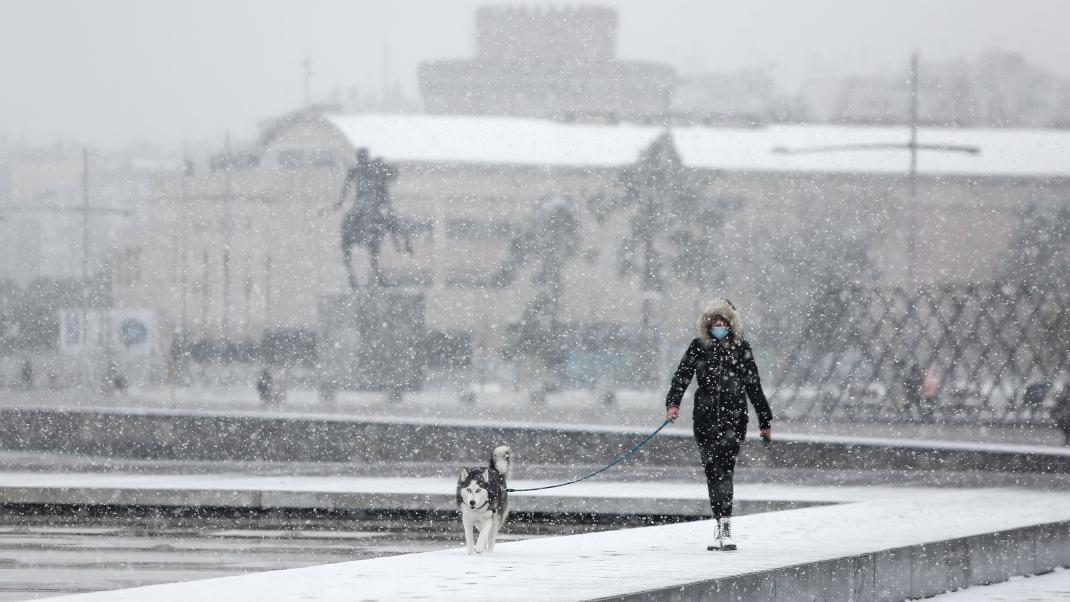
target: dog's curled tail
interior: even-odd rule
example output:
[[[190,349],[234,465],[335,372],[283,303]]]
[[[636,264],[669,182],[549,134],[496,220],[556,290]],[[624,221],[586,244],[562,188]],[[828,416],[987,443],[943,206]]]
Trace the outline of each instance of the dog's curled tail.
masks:
[[[495,448],[492,453],[490,461],[490,465],[496,469],[503,477],[508,478],[511,467],[511,447],[503,445]]]

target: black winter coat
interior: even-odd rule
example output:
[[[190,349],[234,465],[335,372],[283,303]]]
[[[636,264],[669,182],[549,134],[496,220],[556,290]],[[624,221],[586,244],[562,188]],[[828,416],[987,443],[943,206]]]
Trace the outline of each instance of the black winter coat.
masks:
[[[719,342],[705,344],[697,337],[691,343],[680,362],[672,381],[666,400],[666,407],[680,406],[683,395],[694,376],[697,380],[698,388],[696,393],[693,416],[696,430],[735,431],[738,438],[742,441],[748,421],[747,397],[753,406],[758,417],[760,428],[769,428],[773,417],[767,400],[762,389],[757,368],[750,345],[745,340],[733,341],[726,345]]]

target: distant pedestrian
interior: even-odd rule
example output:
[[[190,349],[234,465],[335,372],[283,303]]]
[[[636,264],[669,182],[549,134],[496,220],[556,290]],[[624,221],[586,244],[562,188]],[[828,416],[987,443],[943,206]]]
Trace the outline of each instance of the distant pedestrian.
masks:
[[[20,374],[21,383],[24,390],[29,390],[33,387],[34,377],[34,369],[31,361],[28,357],[24,362]]]
[[[746,434],[748,419],[747,398],[757,413],[762,438],[770,442],[772,414],[761,386],[758,370],[750,345],[743,337],[743,327],[741,315],[727,299],[720,299],[713,302],[700,316],[697,324],[699,336],[690,343],[675,373],[666,400],[666,418],[674,420],[678,417],[683,395],[693,378],[698,382],[694,402],[694,435],[699,447],[707,481],[710,504],[718,526],[715,543],[707,548],[711,550],[733,550],[737,547],[731,536],[730,521],[733,509],[733,482],[736,459]]]
[[[1033,383],[1026,386],[1022,396],[1022,403],[1021,408],[1023,411],[1028,410],[1031,418],[1042,410],[1046,396],[1052,387],[1052,383],[1047,381],[1042,382]]]
[[[115,362],[109,362],[101,381],[101,389],[104,394],[109,395],[116,393],[125,393],[127,386],[127,381],[125,377],[121,372]]]
[[[909,419],[913,419],[916,414],[919,419],[923,416],[922,405],[922,400],[923,396],[922,389],[925,376],[920,367],[915,362],[908,370],[903,380],[904,398],[903,412]]]
[[[260,402],[264,405],[270,405],[274,403],[273,390],[273,381],[269,368],[264,368],[261,372],[256,383],[256,388]]]
[[[925,370],[921,385],[921,391],[924,402],[921,409],[923,420],[927,422],[933,422],[935,411],[939,403],[938,398],[942,383],[935,367],[931,366]]]
[[[1052,410],[1052,416],[1058,428],[1063,431],[1064,437],[1064,445],[1070,446],[1070,384],[1064,384],[1061,388],[1059,395],[1056,397],[1055,404]]]

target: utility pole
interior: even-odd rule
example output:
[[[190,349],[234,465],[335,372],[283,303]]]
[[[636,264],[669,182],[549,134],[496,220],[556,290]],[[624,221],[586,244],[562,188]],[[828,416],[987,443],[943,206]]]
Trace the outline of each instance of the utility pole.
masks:
[[[232,217],[231,213],[232,209],[231,154],[230,134],[228,129],[225,135],[224,159],[223,163],[224,173],[224,193],[223,197],[224,211],[223,238],[223,297],[222,320],[222,331],[224,339],[229,340],[230,336],[231,284],[231,267]]]
[[[917,188],[918,150],[961,153],[976,155],[981,153],[980,147],[965,145],[931,144],[922,144],[918,142],[918,83],[919,77],[918,56],[915,52],[911,57],[910,74],[910,113],[909,138],[906,143],[872,143],[832,145],[796,148],[774,147],[771,152],[781,154],[800,154],[868,150],[890,150],[906,149],[909,153],[908,183],[909,191],[909,205],[906,218],[907,224],[907,276],[910,287],[918,288],[918,250],[919,208]]]
[[[274,327],[273,318],[272,289],[272,257],[270,253],[265,257],[265,330]]]
[[[208,322],[209,311],[210,279],[209,267],[210,263],[209,256],[209,251],[206,249],[202,251],[202,278],[201,282],[202,286],[201,305],[201,320],[202,338],[206,338],[209,331]]]
[[[244,339],[248,340],[251,328],[251,301],[253,286],[252,277],[253,273],[252,258],[246,254],[243,264],[245,269],[245,276],[243,285],[244,303],[244,310],[241,329],[241,335]]]
[[[176,243],[181,245],[179,278],[181,291],[181,328],[183,343],[185,343],[189,333],[188,306],[189,290],[188,268],[189,234],[187,224],[187,212],[188,178],[190,177],[189,156],[184,159],[184,166],[180,182],[179,211],[181,218],[181,225]]]
[[[908,280],[912,286],[917,286],[918,236],[919,223],[918,218],[917,177],[917,154],[918,146],[917,137],[918,115],[918,56],[916,52],[911,55],[910,74],[910,139],[908,144],[910,157],[909,168],[910,222],[908,236]]]
[[[389,102],[388,96],[389,80],[389,42],[384,42],[382,72],[382,95],[380,105],[381,110],[386,110]]]
[[[89,195],[89,170],[88,147],[83,147],[82,202],[82,248],[81,267],[82,297],[80,323],[80,337],[82,356],[82,366],[87,382],[92,383],[92,371],[89,356],[89,343],[88,339],[89,333],[87,321],[88,314],[89,294],[88,272],[89,268],[89,221],[90,204]]]
[[[303,87],[304,107],[307,108],[311,105],[310,94],[310,85],[312,73],[310,60],[306,52],[306,54],[303,62]]]

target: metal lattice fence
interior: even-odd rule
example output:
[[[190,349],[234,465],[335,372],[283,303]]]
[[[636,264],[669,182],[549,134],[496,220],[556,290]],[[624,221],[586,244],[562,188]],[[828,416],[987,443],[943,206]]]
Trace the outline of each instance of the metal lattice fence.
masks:
[[[783,415],[796,419],[831,420],[925,420],[949,422],[987,422],[1026,423],[1047,421],[1054,397],[1069,380],[1068,351],[1070,347],[1070,289],[1065,287],[988,285],[980,286],[947,286],[912,294],[904,290],[855,287],[831,293],[814,308],[794,343],[779,351],[770,389]]]

